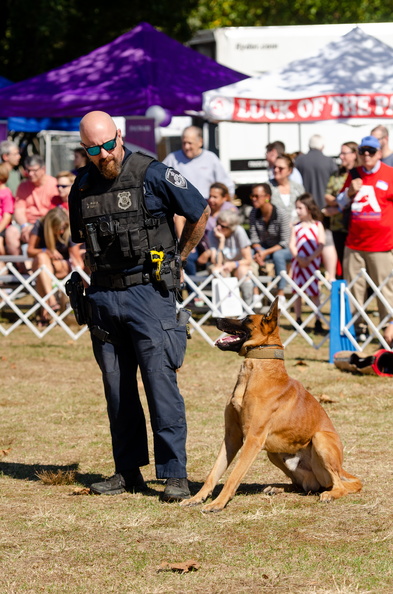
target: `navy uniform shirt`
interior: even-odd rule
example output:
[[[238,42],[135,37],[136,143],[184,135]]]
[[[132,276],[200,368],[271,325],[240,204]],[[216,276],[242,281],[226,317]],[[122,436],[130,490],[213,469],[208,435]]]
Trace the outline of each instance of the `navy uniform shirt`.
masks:
[[[175,214],[183,216],[191,223],[197,222],[200,218],[207,205],[206,201],[196,188],[178,172],[157,161],[153,161],[146,170],[144,182],[145,205],[152,216],[159,218],[166,217],[171,221]],[[80,212],[80,200],[78,186],[79,175],[71,190],[69,198],[69,205],[72,240],[79,243],[84,240],[79,233],[84,227]],[[94,165],[88,165],[91,169],[92,175],[100,177],[103,188],[112,186],[114,180],[106,180]],[[132,153],[125,148],[124,162]]]

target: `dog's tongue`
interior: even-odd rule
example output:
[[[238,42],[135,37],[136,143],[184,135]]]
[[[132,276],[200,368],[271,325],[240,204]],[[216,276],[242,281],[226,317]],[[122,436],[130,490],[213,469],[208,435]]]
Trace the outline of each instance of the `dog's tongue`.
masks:
[[[227,336],[220,338],[216,340],[215,345],[223,344],[225,343],[232,342],[238,339],[239,338],[235,335],[227,335]]]

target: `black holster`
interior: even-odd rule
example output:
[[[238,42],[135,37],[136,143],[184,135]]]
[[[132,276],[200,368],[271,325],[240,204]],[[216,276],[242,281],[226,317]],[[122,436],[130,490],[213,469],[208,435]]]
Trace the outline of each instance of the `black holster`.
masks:
[[[65,283],[65,289],[75,316],[76,320],[79,325],[83,325],[88,323],[88,319],[86,302],[86,298],[84,292],[84,287],[81,275],[78,272],[74,271],[71,275],[70,279]]]
[[[175,257],[170,257],[170,258],[166,256],[162,263],[159,276],[159,281],[164,289],[167,290],[180,289],[181,285],[180,281],[181,271],[181,260],[179,255],[175,255]]]

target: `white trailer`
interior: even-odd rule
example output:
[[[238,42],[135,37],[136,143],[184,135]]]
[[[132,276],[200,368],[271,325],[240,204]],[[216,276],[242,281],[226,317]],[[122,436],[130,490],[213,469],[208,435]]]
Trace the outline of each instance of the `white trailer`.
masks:
[[[211,57],[226,66],[252,76],[256,76],[282,68],[292,61],[316,55],[321,48],[333,41],[337,41],[357,26],[365,33],[374,37],[393,48],[393,23],[367,23],[360,24],[254,27],[233,27],[201,31],[188,43],[192,48]],[[377,124],[382,123],[390,129],[390,120],[369,120],[356,120],[356,125],[349,120],[343,121],[325,121],[296,124],[275,123],[261,124],[219,122],[216,132],[216,144],[219,149],[220,158],[230,173],[237,185],[253,183],[266,179],[265,147],[267,143],[276,140],[281,140],[285,143],[287,152],[308,151],[308,140],[311,135],[317,133],[325,138],[325,154],[334,157],[338,155],[342,143],[351,140],[358,142]]]

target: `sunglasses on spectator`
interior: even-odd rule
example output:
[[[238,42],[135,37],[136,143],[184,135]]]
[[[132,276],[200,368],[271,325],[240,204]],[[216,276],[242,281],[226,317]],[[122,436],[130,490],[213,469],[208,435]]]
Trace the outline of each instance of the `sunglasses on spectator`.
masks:
[[[276,170],[282,171],[286,169],[286,167],[274,166],[273,169]]]
[[[359,147],[358,150],[359,155],[365,155],[367,152],[370,156],[374,156],[378,150],[379,149],[377,149],[373,147]]]
[[[217,226],[219,226],[223,229],[229,229],[232,227],[224,225],[220,223],[217,223]]]
[[[107,141],[100,145],[96,145],[91,147],[87,147],[83,145],[87,153],[91,156],[98,156],[100,153],[102,149],[103,149],[108,152],[109,152],[115,149],[116,145],[117,137],[117,133],[115,137],[113,140],[111,140]]]
[[[71,187],[71,184],[65,185],[57,184],[57,188],[60,189],[60,188],[63,189],[70,187]]]

